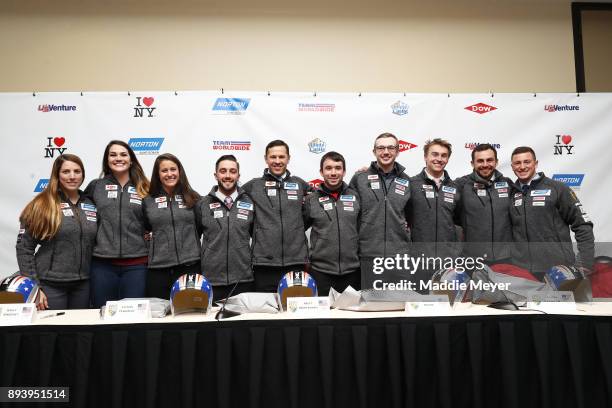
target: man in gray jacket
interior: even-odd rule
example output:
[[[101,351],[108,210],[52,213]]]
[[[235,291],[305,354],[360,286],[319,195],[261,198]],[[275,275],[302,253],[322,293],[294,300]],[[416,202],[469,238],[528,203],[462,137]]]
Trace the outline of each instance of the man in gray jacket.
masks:
[[[302,206],[306,195],[310,190],[308,184],[301,178],[291,175],[287,168],[290,158],[289,147],[283,140],[274,140],[267,145],[264,158],[267,166],[262,177],[254,178],[242,187],[252,199],[257,209],[257,215],[254,226],[253,249],[252,260],[255,277],[255,287],[257,291],[266,292],[276,292],[279,281],[286,272],[295,270],[302,271],[308,258],[305,232],[302,215]]]
[[[253,273],[251,263],[251,248],[250,244],[255,216],[255,207],[252,200],[246,192],[237,186],[240,175],[238,160],[232,155],[220,156],[215,165],[215,178],[217,182],[208,195],[202,198],[196,206],[196,223],[202,235],[201,267],[203,275],[207,278],[213,287],[213,295],[215,300],[223,299],[227,297],[234,287],[233,295],[253,290]]]
[[[536,171],[538,163],[535,153],[531,147],[523,146],[513,150],[511,165],[517,179],[512,197],[511,214],[513,237],[515,244],[515,260],[516,264],[529,270],[540,280],[549,268],[556,265],[577,266],[589,269],[593,266],[594,246],[593,224],[576,195],[567,185],[551,179]],[[570,233],[570,228],[574,233],[579,252],[577,260],[573,248]]]
[[[457,206],[460,199],[460,191],[445,169],[452,152],[452,145],[445,140],[437,138],[426,142],[424,149],[424,155],[425,167],[422,172],[410,179],[411,198],[409,212],[409,223],[413,244],[414,255],[430,258],[426,263],[425,268],[421,267],[417,273],[421,281],[430,279],[434,272],[442,266],[447,260],[456,258],[459,254],[458,235],[455,224],[459,224]]]
[[[345,158],[337,152],[328,152],[321,158],[320,167],[320,173],[324,181],[318,189],[306,198],[303,209],[305,229],[311,228],[310,237],[310,253],[311,267],[310,272],[317,284],[319,295],[324,296],[328,295],[329,290],[332,286],[336,291],[341,292],[349,285],[356,289],[360,289],[360,265],[358,253],[358,220],[360,208],[359,201],[356,191],[349,187],[343,180],[345,173]]]
[[[494,146],[487,144],[479,144],[472,152],[472,162],[473,172],[456,180],[461,199],[459,203],[459,212],[464,238],[463,256],[474,258],[482,257],[485,263],[509,263],[511,257],[512,239],[512,230],[509,211],[510,203],[510,191],[513,182],[496,169],[498,164],[497,152]]]
[[[373,264],[376,258],[392,258],[409,254],[410,246],[410,237],[407,227],[407,221],[406,217],[409,201],[411,196],[408,176],[404,171],[404,167],[395,161],[399,153],[399,145],[397,137],[390,133],[383,133],[375,139],[373,150],[376,161],[372,162],[367,170],[357,172],[353,177],[349,186],[356,191],[360,199],[361,211],[359,226],[359,253],[361,265],[362,288],[372,287],[374,280],[383,280],[389,282],[396,282],[400,279],[410,278],[403,273],[388,269],[380,276],[373,274]]]

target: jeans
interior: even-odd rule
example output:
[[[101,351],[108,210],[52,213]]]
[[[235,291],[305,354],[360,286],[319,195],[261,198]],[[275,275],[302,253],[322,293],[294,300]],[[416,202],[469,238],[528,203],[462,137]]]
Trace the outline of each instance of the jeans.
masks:
[[[145,290],[147,270],[147,266],[144,264],[125,266],[113,265],[110,260],[98,258],[93,258],[90,271],[91,281],[91,297],[93,308],[99,308],[104,305],[110,300],[119,300],[125,298],[143,298],[145,295]]]
[[[41,281],[40,286],[47,298],[49,310],[84,309],[89,308],[90,298],[90,281],[88,279],[70,282],[57,282]]]

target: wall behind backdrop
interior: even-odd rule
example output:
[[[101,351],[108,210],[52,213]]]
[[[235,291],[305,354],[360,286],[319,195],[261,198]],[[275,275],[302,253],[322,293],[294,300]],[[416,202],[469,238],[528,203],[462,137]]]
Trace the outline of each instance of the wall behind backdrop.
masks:
[[[278,0],[174,0],[3,0],[0,4],[0,91],[57,91],[184,90],[212,89],[292,91],[451,92],[571,92],[576,90],[570,0],[312,0],[301,2]]]

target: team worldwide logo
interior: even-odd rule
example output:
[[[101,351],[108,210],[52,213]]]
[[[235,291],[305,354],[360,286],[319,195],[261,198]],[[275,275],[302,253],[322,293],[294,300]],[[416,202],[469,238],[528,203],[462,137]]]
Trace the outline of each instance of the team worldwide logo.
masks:
[[[233,141],[213,140],[213,147],[212,145],[213,150],[221,150],[242,151],[249,151],[251,148],[251,141]]]
[[[332,103],[298,103],[298,112],[335,112],[336,105]]]
[[[488,113],[497,109],[496,107],[483,103],[476,103],[478,104],[471,105],[464,108],[465,109],[469,111],[474,112],[479,114],[483,114]]]

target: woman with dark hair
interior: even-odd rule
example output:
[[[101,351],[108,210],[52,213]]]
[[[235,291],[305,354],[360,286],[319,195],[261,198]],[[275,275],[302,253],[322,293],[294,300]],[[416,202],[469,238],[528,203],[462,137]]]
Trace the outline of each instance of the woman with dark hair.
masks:
[[[146,294],[150,297],[169,299],[170,291],[173,283],[182,275],[188,273],[200,273],[200,241],[195,222],[194,207],[201,196],[190,187],[184,168],[178,158],[171,154],[166,153],[158,156],[155,161],[151,177],[151,184],[148,195],[144,200],[143,204],[147,229],[153,232],[149,249],[149,257]]]
[[[91,258],[97,232],[97,218],[96,207],[79,189],[84,180],[85,173],[83,164],[78,156],[70,154],[62,154],[54,162],[49,182],[46,188],[27,204],[20,216],[20,228],[16,248],[20,274],[38,281],[41,291],[37,301],[37,309],[83,309],[89,307],[89,283]]]
[[[99,226],[91,271],[91,294],[93,307],[99,308],[109,300],[144,297],[147,268],[147,247],[144,239],[145,231],[142,201],[148,192],[149,182],[135,154],[128,144],[122,141],[113,140],[106,146],[102,163],[102,177],[92,181],[86,189],[86,193],[94,202],[98,209]]]

